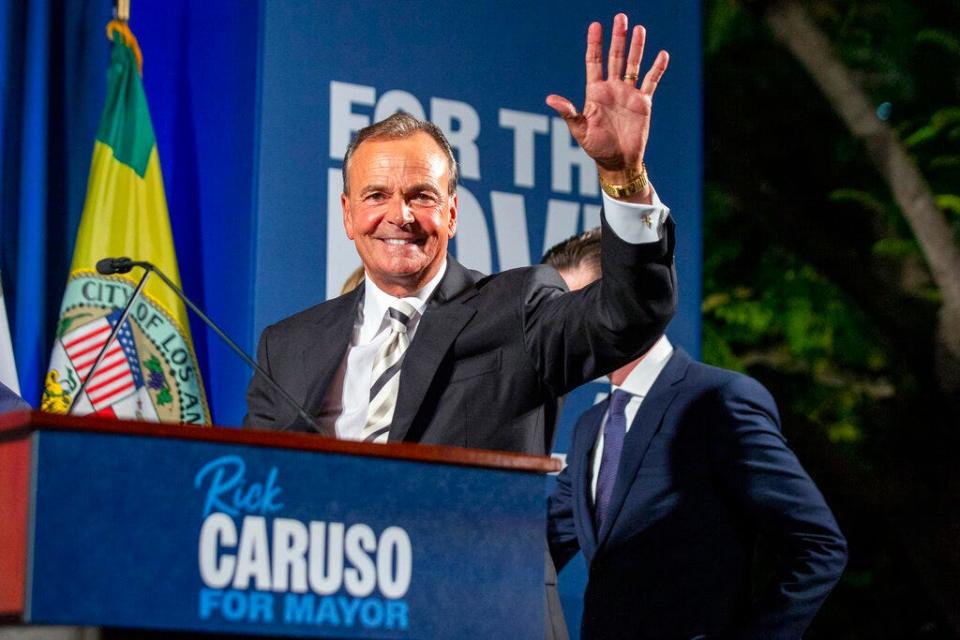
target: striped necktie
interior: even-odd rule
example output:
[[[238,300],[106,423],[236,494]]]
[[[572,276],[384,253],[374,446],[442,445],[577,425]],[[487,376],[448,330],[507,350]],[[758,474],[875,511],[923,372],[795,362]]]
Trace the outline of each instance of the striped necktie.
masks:
[[[415,308],[401,300],[395,300],[387,311],[390,327],[390,333],[378,352],[372,371],[367,420],[361,432],[362,441],[383,443],[387,441],[396,403],[399,386],[401,365],[410,342],[407,333],[407,326],[416,312]]]

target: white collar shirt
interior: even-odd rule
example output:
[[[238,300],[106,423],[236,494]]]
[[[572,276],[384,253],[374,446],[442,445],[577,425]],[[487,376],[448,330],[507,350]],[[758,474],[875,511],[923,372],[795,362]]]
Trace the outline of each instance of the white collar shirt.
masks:
[[[379,350],[390,334],[386,315],[391,303],[399,299],[379,289],[370,278],[365,278],[363,298],[359,305],[350,343],[330,386],[317,422],[324,431],[335,433],[337,438],[359,440],[366,420],[369,406],[370,376]],[[429,299],[444,276],[448,264],[445,260],[440,270],[425,286],[414,294],[400,299],[413,307],[416,311],[407,326],[407,335],[412,342]]]
[[[622,385],[611,385],[611,393],[619,388],[631,394],[631,398],[625,408],[626,424],[626,430],[629,431],[642,403],[656,380],[665,367],[673,352],[673,346],[665,335],[660,338],[631,372],[627,376]],[[609,410],[604,414],[593,451],[591,469],[591,496],[595,501],[600,464],[602,456],[604,437],[604,431],[609,415]]]

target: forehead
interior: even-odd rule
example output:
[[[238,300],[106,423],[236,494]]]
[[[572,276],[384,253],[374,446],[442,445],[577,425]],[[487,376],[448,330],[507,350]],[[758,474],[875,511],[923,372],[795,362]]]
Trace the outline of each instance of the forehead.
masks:
[[[397,139],[374,139],[365,141],[357,147],[350,161],[349,169],[350,179],[365,181],[413,178],[440,182],[447,179],[448,165],[445,153],[434,139],[424,132],[418,132],[411,136]]]

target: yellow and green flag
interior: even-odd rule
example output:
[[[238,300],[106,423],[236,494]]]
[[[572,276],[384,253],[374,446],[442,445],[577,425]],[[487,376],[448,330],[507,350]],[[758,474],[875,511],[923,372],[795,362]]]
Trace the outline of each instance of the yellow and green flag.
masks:
[[[209,413],[183,303],[157,279],[150,279],[99,366],[91,373],[91,367],[143,272],[106,276],[96,273],[95,264],[103,258],[124,256],[152,262],[179,285],[179,275],[165,197],[156,141],[141,77],[142,59],[137,41],[125,22],[113,21],[107,25],[107,35],[113,41],[106,100],[96,137],[86,196],[42,402],[45,412],[64,413],[87,376],[92,376],[82,397],[77,399],[74,414],[97,414],[121,418],[201,424],[209,423]]]

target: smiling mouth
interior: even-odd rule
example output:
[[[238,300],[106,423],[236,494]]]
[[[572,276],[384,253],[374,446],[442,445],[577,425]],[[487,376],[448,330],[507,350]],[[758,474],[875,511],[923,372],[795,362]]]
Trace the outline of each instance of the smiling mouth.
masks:
[[[401,246],[413,244],[421,244],[421,240],[416,238],[380,238],[381,241],[388,245],[393,246]]]

